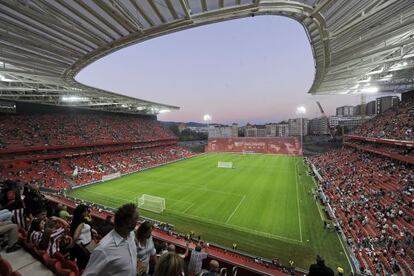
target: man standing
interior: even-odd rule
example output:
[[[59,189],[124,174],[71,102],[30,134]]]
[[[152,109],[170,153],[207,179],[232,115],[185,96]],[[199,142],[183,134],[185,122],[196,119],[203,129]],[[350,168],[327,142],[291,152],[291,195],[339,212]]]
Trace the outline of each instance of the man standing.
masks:
[[[208,255],[207,253],[202,251],[202,248],[200,244],[199,243],[191,253],[190,261],[188,267],[188,271],[190,275],[195,275],[199,274],[202,270],[202,261],[208,257]]]
[[[125,204],[118,209],[115,214],[115,218],[114,229],[105,236],[91,255],[89,262],[82,275],[85,276],[93,276],[97,275],[102,276],[136,276],[137,272],[137,250],[135,242],[135,236],[133,230],[135,229],[139,216],[137,208],[134,204]]]
[[[334,273],[332,269],[326,266],[325,267],[325,262],[323,258],[321,256],[317,255],[316,258],[316,264],[313,264],[310,266],[308,276],[334,276]]]

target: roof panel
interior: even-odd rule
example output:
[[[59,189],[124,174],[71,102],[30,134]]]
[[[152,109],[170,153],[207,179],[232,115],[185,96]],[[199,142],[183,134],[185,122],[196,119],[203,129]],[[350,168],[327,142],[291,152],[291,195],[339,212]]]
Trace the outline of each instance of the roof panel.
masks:
[[[10,0],[1,0],[0,5],[0,47],[3,51],[0,56],[1,72],[14,80],[12,84],[4,79],[0,80],[0,97],[18,99],[21,93],[26,93],[24,100],[28,100],[26,90],[43,87],[31,100],[54,104],[61,103],[60,96],[67,95],[89,98],[91,108],[110,106],[111,110],[116,106],[117,111],[156,113],[163,108],[174,109],[170,106],[124,96],[79,84],[73,79],[77,72],[92,62],[123,47],[158,36],[205,24],[249,16],[253,13],[259,15],[284,15],[298,20],[306,29],[314,57],[316,69],[315,79],[310,92],[316,94],[343,93],[362,93],[361,88],[356,88],[359,81],[368,79],[382,91],[392,91],[399,92],[414,88],[413,72],[414,64],[414,6],[411,0],[349,0],[345,1],[321,0],[260,1],[256,0],[112,0],[43,0],[26,2]],[[146,112],[141,106],[147,106]]]

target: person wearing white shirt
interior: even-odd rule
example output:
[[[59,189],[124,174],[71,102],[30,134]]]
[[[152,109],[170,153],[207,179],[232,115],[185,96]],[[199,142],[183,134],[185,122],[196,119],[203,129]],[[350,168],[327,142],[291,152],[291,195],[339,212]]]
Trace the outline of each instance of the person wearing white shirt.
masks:
[[[135,241],[135,235],[133,231],[135,229],[139,216],[137,209],[135,204],[125,204],[116,211],[115,216],[114,229],[105,236],[100,242],[98,246],[92,253],[89,261],[82,275],[85,276],[93,276],[97,275],[102,276],[136,276],[137,272],[137,249]]]
[[[142,267],[142,271],[148,274],[149,270],[150,262],[151,257],[156,255],[156,251],[151,234],[153,228],[151,223],[145,220],[139,227],[137,231],[136,237],[137,251],[137,256],[139,260],[139,266]]]

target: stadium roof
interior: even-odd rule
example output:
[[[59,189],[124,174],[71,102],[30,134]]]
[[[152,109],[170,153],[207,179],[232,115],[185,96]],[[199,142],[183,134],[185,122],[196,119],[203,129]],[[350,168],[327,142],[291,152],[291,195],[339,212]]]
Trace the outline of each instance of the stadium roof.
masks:
[[[86,86],[75,81],[74,76],[88,64],[123,47],[162,35],[210,23],[256,15],[278,15],[290,17],[303,25],[309,38],[315,62],[315,78],[309,94],[343,94],[381,91],[400,93],[414,88],[414,5],[412,0],[296,0],[284,1],[268,0],[1,0],[0,5],[0,99],[19,100],[59,105],[65,105],[124,112],[157,114],[177,107],[142,100]]]

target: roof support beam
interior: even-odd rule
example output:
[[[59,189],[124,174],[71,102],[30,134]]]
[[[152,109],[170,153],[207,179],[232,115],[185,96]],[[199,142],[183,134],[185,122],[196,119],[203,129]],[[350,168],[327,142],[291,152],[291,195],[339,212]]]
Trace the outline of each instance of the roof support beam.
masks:
[[[174,6],[172,5],[171,0],[164,0],[171,14],[176,21],[179,18],[176,11],[175,10]]]
[[[135,8],[142,16],[145,20],[150,26],[155,26],[155,24],[151,18],[146,14],[144,10],[140,5],[139,3],[134,0],[130,0],[130,2]]]
[[[166,23],[166,20],[157,7],[157,6],[154,0],[147,0],[149,4],[159,19],[162,23]]]
[[[187,0],[179,0],[182,8],[184,12],[187,19],[190,19],[191,15],[191,11],[188,3]]]
[[[92,15],[106,26],[109,28],[119,36],[121,37],[123,36],[122,32],[121,32],[107,20],[96,11],[93,9],[88,5],[86,3],[84,0],[74,0],[75,2]]]

